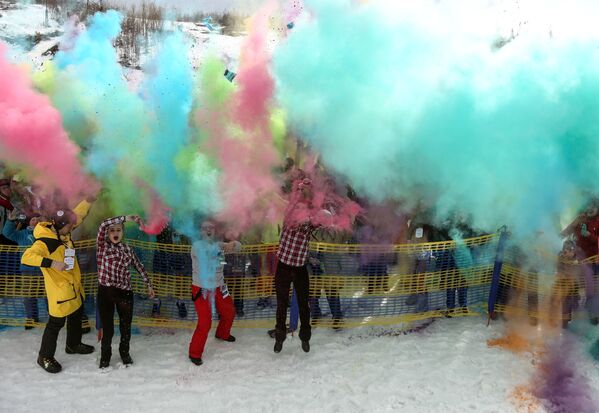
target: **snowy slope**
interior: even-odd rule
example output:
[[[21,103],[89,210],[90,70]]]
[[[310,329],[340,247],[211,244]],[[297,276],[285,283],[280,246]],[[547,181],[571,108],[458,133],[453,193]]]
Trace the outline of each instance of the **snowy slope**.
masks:
[[[43,62],[53,57],[44,53],[57,44],[64,31],[64,26],[50,17],[46,25],[44,5],[20,3],[12,4],[0,2],[7,10],[0,10],[0,40],[9,45],[9,57],[10,61],[21,64],[28,64],[35,68],[40,68]],[[142,47],[143,54],[140,58],[142,68],[153,56],[159,48],[162,37],[175,30],[182,30],[188,40],[190,61],[195,72],[199,68],[203,59],[208,55],[218,56],[226,66],[232,70],[237,71],[239,53],[243,37],[222,35],[218,32],[211,32],[193,23],[165,21],[163,32],[152,36],[148,47]],[[125,76],[134,88],[143,79],[143,71],[130,68],[124,68]],[[40,40],[37,44],[33,40],[37,33]]]
[[[48,25],[45,24],[45,8],[43,5],[18,3],[14,4],[5,3],[7,8],[4,10],[0,10],[0,37],[6,41],[18,43],[24,38],[39,33],[43,36],[51,36],[61,32],[62,28],[60,24],[51,18],[48,19]]]
[[[198,69],[204,57],[208,55],[214,55],[218,57],[232,70],[236,71],[238,64],[238,58],[243,37],[236,37],[207,32],[204,28],[200,27],[193,23],[183,22],[178,22],[166,25],[168,31],[175,29],[182,30],[186,35],[189,41],[190,51],[190,60],[193,68]]]
[[[64,353],[64,330],[59,340],[57,358],[63,365],[63,373],[51,376],[35,364],[42,331],[7,330],[0,333],[0,409],[4,411],[52,411],[71,412],[120,411],[167,412],[315,412],[491,412],[502,413],[519,411],[510,396],[517,386],[527,384],[534,369],[531,354],[516,355],[500,348],[488,348],[486,340],[503,334],[500,322],[486,328],[483,318],[470,317],[450,320],[439,320],[422,332],[405,335],[377,337],[371,333],[377,329],[354,329],[338,332],[327,329],[314,329],[311,353],[302,353],[298,337],[289,337],[279,355],[272,353],[273,341],[261,330],[233,330],[238,339],[237,343],[225,343],[209,338],[202,367],[193,366],[186,357],[191,331],[177,330],[144,329],[132,338],[133,368],[118,369],[118,338],[113,339],[113,371],[101,374],[97,367],[98,349],[92,356],[71,356]],[[593,388],[599,388],[599,371],[589,358],[581,367],[587,371]],[[542,407],[532,411],[543,412]]]
[[[43,5],[1,2],[3,6],[0,10],[0,40],[8,44],[9,48],[8,56],[11,61],[19,63],[31,63],[37,67],[44,60],[48,58],[41,55],[58,41],[63,32],[62,26],[56,21],[49,18],[46,25],[45,12],[45,8]],[[40,42],[36,44],[34,40],[36,33]]]

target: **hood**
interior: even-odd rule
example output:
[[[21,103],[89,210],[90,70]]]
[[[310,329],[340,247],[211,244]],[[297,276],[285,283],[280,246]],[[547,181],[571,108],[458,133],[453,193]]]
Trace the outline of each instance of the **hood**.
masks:
[[[56,233],[51,229],[53,223],[49,222],[41,222],[36,225],[36,226],[33,231],[33,234],[36,239],[43,238],[49,238],[58,239],[58,237]]]

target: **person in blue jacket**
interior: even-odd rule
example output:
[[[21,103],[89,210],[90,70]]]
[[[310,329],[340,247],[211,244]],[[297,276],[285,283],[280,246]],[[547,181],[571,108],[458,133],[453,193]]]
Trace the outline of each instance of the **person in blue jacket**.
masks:
[[[35,240],[33,234],[33,230],[37,224],[41,219],[39,214],[31,214],[28,216],[14,208],[8,215],[8,219],[2,230],[2,235],[8,239],[16,243],[21,247],[28,247],[32,245]],[[33,323],[39,323],[38,299],[34,297],[26,297],[24,300],[25,314],[27,319],[25,329],[28,330],[33,328]],[[20,266],[20,274],[26,276],[42,276],[40,269],[36,267],[32,267],[22,264]],[[20,230],[19,224],[28,225]]]

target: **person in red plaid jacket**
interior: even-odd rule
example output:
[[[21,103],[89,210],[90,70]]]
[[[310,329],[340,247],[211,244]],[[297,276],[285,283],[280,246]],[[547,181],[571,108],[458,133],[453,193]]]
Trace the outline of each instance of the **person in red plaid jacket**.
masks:
[[[141,218],[133,215],[110,218],[103,221],[98,230],[97,241],[98,293],[97,297],[101,326],[97,337],[101,342],[101,356],[99,368],[103,369],[109,366],[112,353],[111,343],[114,332],[114,315],[115,307],[119,317],[120,338],[119,352],[124,365],[131,365],[133,361],[129,353],[133,310],[133,294],[131,284],[130,265],[133,264],[147,286],[149,295],[152,299],[155,294],[144,267],[130,246],[122,242],[125,222],[134,222],[141,226]]]
[[[289,306],[289,298],[290,286],[293,281],[299,307],[300,327],[299,333],[302,349],[306,352],[310,352],[310,343],[311,333],[309,299],[309,277],[307,268],[308,248],[311,235],[324,222],[322,215],[332,215],[326,210],[315,211],[312,204],[312,181],[307,176],[301,177],[294,184],[295,188],[286,212],[277,253],[278,261],[275,273],[275,286],[277,301],[274,353],[279,353],[282,349],[283,342],[286,338],[287,331],[286,326],[287,310]]]

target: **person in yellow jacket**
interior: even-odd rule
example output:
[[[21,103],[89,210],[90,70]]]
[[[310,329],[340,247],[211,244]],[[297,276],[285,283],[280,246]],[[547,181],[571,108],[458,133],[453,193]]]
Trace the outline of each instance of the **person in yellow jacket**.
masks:
[[[48,221],[38,223],[34,230],[35,241],[22,255],[21,263],[34,267],[40,267],[44,277],[44,281],[48,304],[49,319],[44,332],[37,362],[46,371],[52,373],[59,373],[63,367],[54,359],[59,332],[67,321],[67,337],[65,350],[67,354],[88,354],[94,352],[94,347],[81,343],[82,333],[82,320],[84,292],[81,281],[81,275],[75,254],[75,247],[70,234],[71,230],[79,225],[87,214],[91,206],[89,202],[83,201],[73,210],[63,209],[57,211],[49,217]]]

